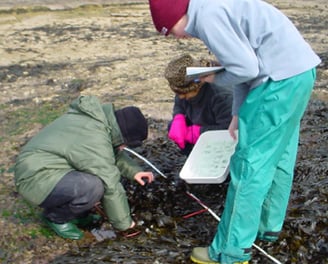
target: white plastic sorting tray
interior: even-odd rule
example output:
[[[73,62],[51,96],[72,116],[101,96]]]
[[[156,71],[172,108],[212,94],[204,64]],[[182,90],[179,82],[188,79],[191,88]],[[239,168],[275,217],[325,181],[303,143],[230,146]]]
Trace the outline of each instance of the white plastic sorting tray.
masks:
[[[188,183],[195,184],[215,184],[222,183],[226,179],[229,172],[230,157],[234,153],[236,142],[231,137],[228,130],[216,130],[212,131],[207,131],[201,134],[192,151],[188,157],[179,175],[183,179]]]

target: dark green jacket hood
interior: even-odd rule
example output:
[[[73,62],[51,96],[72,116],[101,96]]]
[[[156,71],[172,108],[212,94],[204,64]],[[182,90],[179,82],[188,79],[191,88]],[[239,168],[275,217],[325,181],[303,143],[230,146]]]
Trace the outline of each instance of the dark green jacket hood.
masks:
[[[111,135],[112,141],[113,146],[117,146],[123,144],[123,138],[116,119],[115,114],[115,109],[114,105],[110,103],[106,104],[101,104],[97,97],[91,96],[81,96],[73,101],[70,106],[68,113],[78,113],[87,115],[96,120],[104,124],[106,128]]]

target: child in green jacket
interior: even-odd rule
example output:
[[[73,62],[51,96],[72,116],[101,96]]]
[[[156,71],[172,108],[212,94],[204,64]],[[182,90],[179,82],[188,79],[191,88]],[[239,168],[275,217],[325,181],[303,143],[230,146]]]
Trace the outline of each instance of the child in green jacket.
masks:
[[[144,171],[122,150],[126,146],[136,146],[141,144],[143,140],[147,138],[148,130],[147,122],[139,108],[130,106],[116,111],[112,103],[102,104],[95,96],[81,96],[71,103],[68,111],[44,128],[25,145],[18,156],[15,167],[15,182],[18,192],[28,201],[43,208],[43,219],[60,237],[72,239],[79,239],[83,237],[83,233],[77,226],[82,226],[92,222],[95,218],[89,212],[97,203],[101,202],[108,219],[115,229],[129,233],[134,233],[135,223],[131,217],[129,206],[125,191],[120,181],[122,175],[143,185],[145,180],[149,183],[153,181],[153,173]]]

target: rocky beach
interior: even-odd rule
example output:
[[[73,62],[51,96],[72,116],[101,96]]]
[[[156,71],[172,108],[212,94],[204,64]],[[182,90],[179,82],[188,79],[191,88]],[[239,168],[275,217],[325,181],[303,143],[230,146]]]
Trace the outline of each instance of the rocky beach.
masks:
[[[193,192],[218,214],[222,213],[227,183],[216,185],[189,185],[179,180],[179,172],[186,160],[166,137],[166,126],[171,117],[174,96],[162,74],[167,64],[173,57],[187,52],[196,57],[212,58],[207,49],[200,41],[193,39],[177,40],[170,37],[164,38],[156,33],[151,20],[147,1],[111,0],[78,1],[28,0],[9,1],[0,1],[0,223],[0,263],[123,263],[127,264],[152,263],[190,263],[189,257],[192,247],[209,244],[218,222],[207,212],[186,219],[182,217],[202,208],[186,194],[186,190]],[[86,229],[84,238],[78,242],[59,238],[41,222],[39,209],[25,202],[15,189],[13,178],[14,159],[24,144],[44,126],[65,111],[72,100],[82,94],[97,95],[103,102],[112,102],[118,107],[136,105],[145,113],[150,125],[149,136],[144,146],[135,150],[152,162],[173,181],[177,181],[177,185],[172,186],[155,172],[157,182],[144,188],[124,181],[133,213],[145,230],[144,234],[134,239],[113,238],[109,236],[101,239],[94,234],[104,234],[112,228],[106,223]],[[284,12],[295,24],[323,61],[318,68],[316,85],[309,105],[302,122],[300,142],[294,184],[284,228],[280,239],[274,243],[255,242],[263,249],[282,263],[327,264],[328,260],[328,82],[328,4],[326,0],[273,0],[268,1]],[[254,248],[252,263],[265,264],[274,262]],[[148,170],[147,164],[139,163]]]

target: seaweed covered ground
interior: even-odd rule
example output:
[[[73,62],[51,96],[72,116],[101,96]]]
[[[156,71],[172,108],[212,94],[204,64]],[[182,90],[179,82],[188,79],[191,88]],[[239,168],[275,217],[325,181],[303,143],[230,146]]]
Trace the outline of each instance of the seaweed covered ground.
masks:
[[[177,40],[158,36],[153,28],[146,1],[49,1],[18,0],[3,2],[0,8],[0,230],[0,263],[148,263],[190,263],[189,258],[192,247],[209,244],[219,222],[208,211],[188,217],[188,215],[203,208],[187,194],[193,193],[219,216],[222,212],[228,181],[215,185],[190,185],[180,180],[179,173],[186,159],[166,137],[166,127],[171,115],[173,95],[163,77],[163,70],[172,57],[187,52],[196,57],[211,57],[205,47],[198,40]],[[109,224],[105,222],[86,228],[84,238],[78,242],[59,238],[41,222],[39,209],[26,203],[15,190],[13,179],[13,168],[16,156],[22,145],[43,127],[66,110],[69,103],[80,94],[95,94],[104,102],[112,101],[117,107],[136,105],[145,113],[149,122],[149,137],[143,146],[134,150],[151,161],[168,179],[155,172],[157,182],[143,187],[123,181],[128,194],[132,212],[144,231],[140,236],[130,239],[117,237]],[[257,240],[255,244],[283,263],[328,264],[328,143],[328,5],[325,0],[306,1],[300,0],[270,1],[290,17],[321,58],[322,62],[318,68],[318,79],[309,105],[302,122],[298,156],[294,183],[285,223],[280,239],[274,243],[263,243]],[[254,247],[252,263],[265,264],[274,262]],[[137,159],[146,170],[151,169],[147,164]]]

